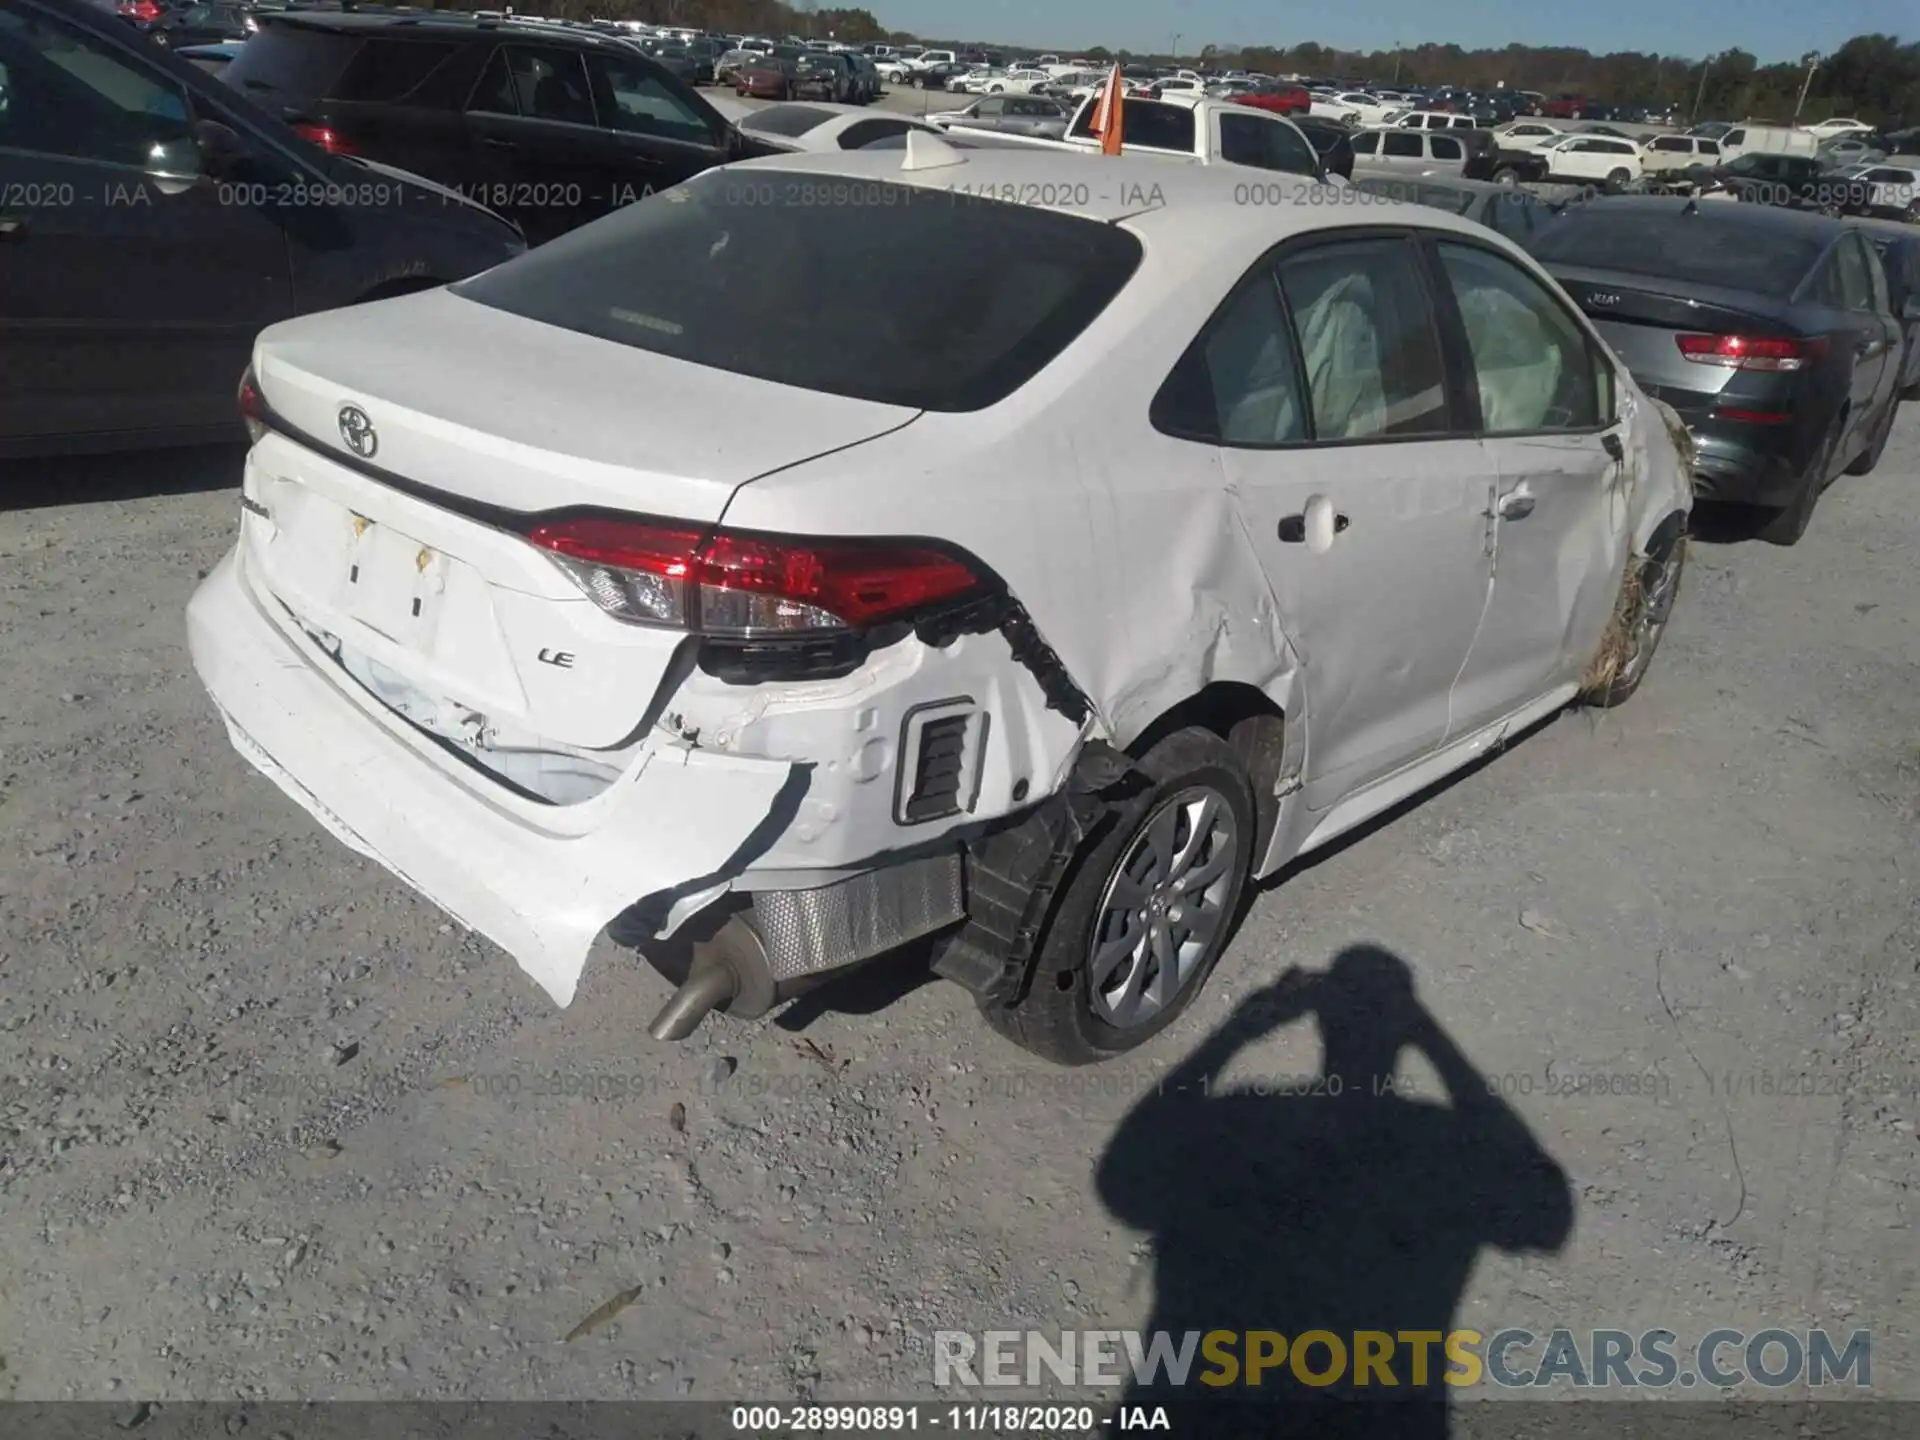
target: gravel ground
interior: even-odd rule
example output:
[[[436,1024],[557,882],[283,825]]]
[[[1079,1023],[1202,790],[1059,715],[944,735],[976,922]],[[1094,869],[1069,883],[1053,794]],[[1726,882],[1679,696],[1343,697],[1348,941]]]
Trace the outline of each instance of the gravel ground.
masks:
[[[508,960],[334,842],[232,753],[187,664],[181,610],[236,528],[237,453],[225,451],[14,466],[0,550],[0,921],[0,1390],[16,1398],[864,1398],[930,1394],[933,1329],[1130,1326],[1173,1316],[1197,1265],[1237,1266],[1242,1301],[1393,1329],[1424,1313],[1473,1327],[1871,1327],[1877,1392],[1917,1398],[1914,1245],[1920,753],[1911,719],[1919,685],[1920,407],[1908,409],[1877,472],[1838,484],[1797,549],[1729,540],[1696,546],[1674,627],[1644,692],[1616,713],[1566,715],[1418,805],[1264,891],[1195,1010],[1143,1055],[1091,1072],[1051,1072],[982,1029],[962,992],[895,964],[756,1027],[716,1020],[681,1047],[644,1036],[667,985],[603,944],[570,1011],[555,1011]],[[1401,958],[1438,1025],[1510,1102],[1571,1187],[1571,1233],[1513,1233],[1446,1199],[1527,1177],[1463,1173],[1435,1111],[1413,1114],[1422,1143],[1347,1147],[1326,1100],[1278,1093],[1215,1103],[1156,1083],[1288,965],[1317,971],[1361,941]],[[1251,1041],[1227,1067],[1240,1080],[1311,1074],[1321,1062],[1319,1033],[1305,1018]],[[570,1343],[568,1333],[614,1296],[631,1303]],[[1403,1061],[1409,1084],[1431,1090],[1435,1072]],[[1151,1163],[1178,1140],[1178,1170]]]

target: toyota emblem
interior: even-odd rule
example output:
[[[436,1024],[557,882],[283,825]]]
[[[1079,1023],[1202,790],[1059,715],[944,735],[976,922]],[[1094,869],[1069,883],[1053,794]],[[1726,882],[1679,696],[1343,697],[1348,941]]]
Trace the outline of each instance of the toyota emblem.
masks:
[[[377,453],[378,437],[370,419],[364,411],[353,405],[345,405],[338,411],[338,428],[343,442],[350,451],[362,459],[370,459]]]

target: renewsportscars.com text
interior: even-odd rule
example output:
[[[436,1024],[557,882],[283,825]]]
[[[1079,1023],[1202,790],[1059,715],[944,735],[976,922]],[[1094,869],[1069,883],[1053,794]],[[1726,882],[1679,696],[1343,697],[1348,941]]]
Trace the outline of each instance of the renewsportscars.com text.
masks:
[[[1823,1329],[1717,1329],[1685,1344],[1671,1330],[1557,1329],[1544,1333],[1513,1328],[1497,1330],[1306,1331],[1292,1337],[1274,1331],[1144,1332],[1130,1330],[934,1332],[934,1383],[943,1388],[1035,1387],[1050,1383],[1103,1388],[1121,1385],[1207,1389],[1286,1387],[1365,1389],[1460,1387],[1626,1389],[1821,1386],[1871,1387],[1871,1334],[1863,1329],[1836,1336]]]

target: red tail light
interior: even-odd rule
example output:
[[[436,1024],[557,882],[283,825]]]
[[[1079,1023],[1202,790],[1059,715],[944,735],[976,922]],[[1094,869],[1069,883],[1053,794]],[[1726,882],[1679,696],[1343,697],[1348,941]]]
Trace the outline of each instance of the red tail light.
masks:
[[[237,397],[238,407],[246,424],[250,439],[254,443],[258,443],[270,430],[270,413],[253,372],[250,367],[244,373],[239,384]]]
[[[1723,408],[1716,409],[1713,413],[1715,418],[1743,423],[1766,425],[1777,425],[1789,423],[1793,417],[1789,412],[1762,411],[1740,408]]]
[[[331,154],[344,155],[355,155],[359,151],[330,127],[309,122],[298,122],[292,127],[297,134]]]
[[[164,12],[161,6],[154,0],[123,0],[118,6],[118,13],[144,23],[152,23],[160,19]]]
[[[536,525],[526,537],[545,552],[608,614],[629,622],[726,637],[755,638],[854,630],[903,619],[984,591],[984,579],[955,557],[931,548],[896,542],[745,536],[665,522],[583,517]]]
[[[1801,370],[1824,353],[1827,347],[1824,339],[1804,339],[1723,335],[1681,334],[1675,339],[1684,358],[1694,363],[1714,365],[1737,370],[1784,372]]]

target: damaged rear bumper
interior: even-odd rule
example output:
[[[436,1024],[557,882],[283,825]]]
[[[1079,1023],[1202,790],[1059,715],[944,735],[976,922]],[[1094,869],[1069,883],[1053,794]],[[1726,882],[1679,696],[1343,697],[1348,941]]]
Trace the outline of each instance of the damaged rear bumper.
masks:
[[[254,592],[238,554],[228,554],[198,589],[187,612],[192,659],[242,755],[346,844],[383,865],[458,920],[502,946],[560,1005],[571,1003],[588,950],[604,926],[641,898],[718,891],[785,827],[777,811],[793,790],[794,765],[649,742],[607,790],[576,806],[543,805],[482,784],[472,768],[363,695],[343,673],[330,673],[290,621]]]

